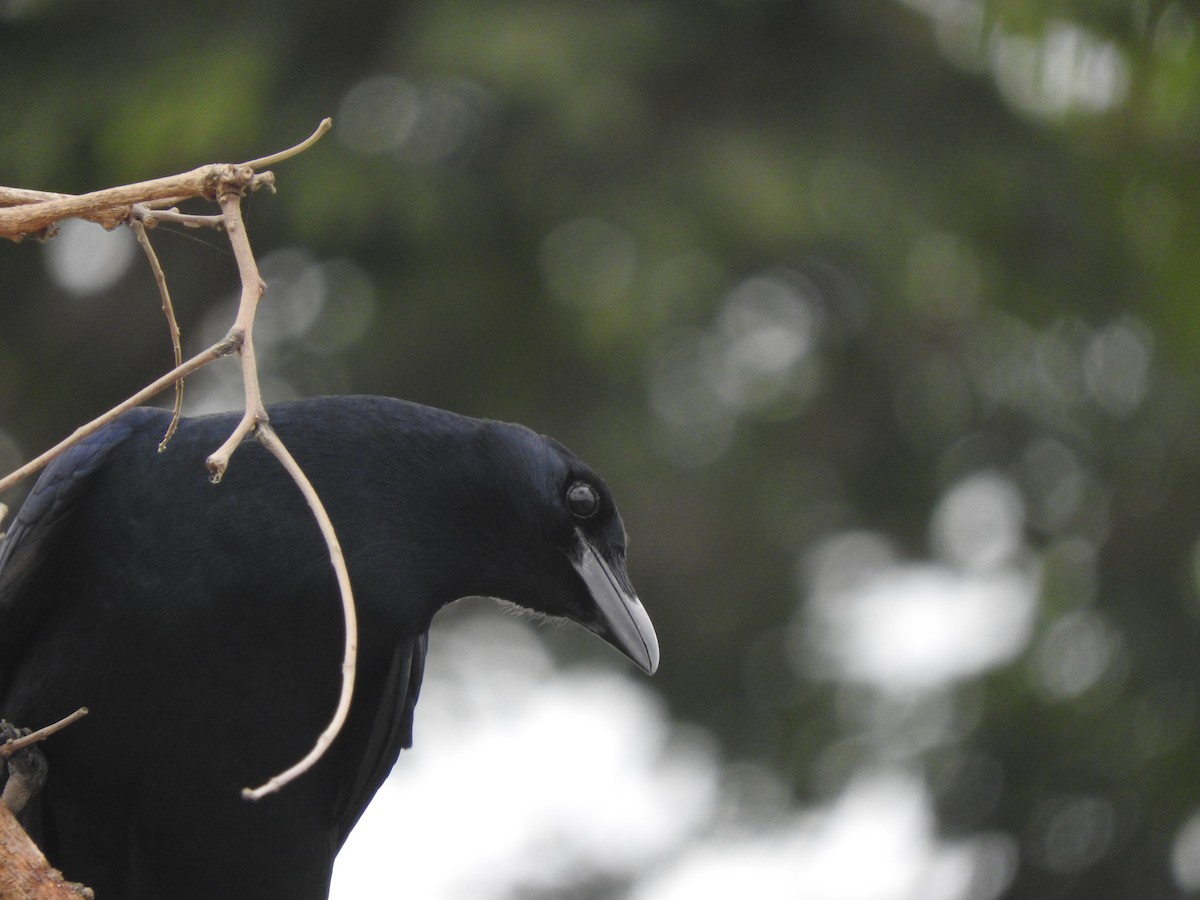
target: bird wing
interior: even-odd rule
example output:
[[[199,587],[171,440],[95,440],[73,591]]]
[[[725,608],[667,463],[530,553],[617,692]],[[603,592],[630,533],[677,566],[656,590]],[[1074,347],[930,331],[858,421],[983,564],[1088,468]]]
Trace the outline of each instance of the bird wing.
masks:
[[[390,772],[401,750],[412,747],[414,713],[423,677],[428,640],[427,632],[409,641],[401,641],[393,653],[371,723],[367,741],[341,801],[335,846],[340,847],[360,817],[378,788]]]
[[[92,478],[101,468],[112,450],[129,436],[144,421],[147,410],[134,410],[71,447],[49,465],[36,482],[0,543],[0,667],[7,669],[12,662],[13,651],[21,645],[23,637],[39,612],[36,592],[27,591],[28,583],[70,519],[73,508]]]

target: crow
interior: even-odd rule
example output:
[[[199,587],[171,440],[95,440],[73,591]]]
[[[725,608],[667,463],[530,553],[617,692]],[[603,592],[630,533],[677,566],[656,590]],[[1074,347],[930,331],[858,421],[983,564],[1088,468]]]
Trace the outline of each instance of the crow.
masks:
[[[56,867],[106,900],[145,898],[326,898],[335,855],[403,748],[409,748],[432,617],[445,605],[464,596],[495,597],[548,617],[569,619],[592,631],[651,674],[660,660],[656,633],[626,574],[626,531],[609,489],[597,474],[559,443],[519,425],[477,419],[395,399],[359,396],[308,399],[272,406],[269,420],[323,498],[344,550],[359,618],[358,675],[346,727],[314,768],[276,794],[251,802],[239,793],[281,771],[309,749],[332,713],[339,690],[344,632],[336,581],[321,534],[299,491],[267,449],[251,441],[238,450],[221,484],[210,484],[204,462],[238,422],[238,414],[184,418],[165,453],[157,449],[171,415],[161,409],[135,408],[64,453],[37,480],[0,545],[0,716],[19,725],[41,726],[86,705],[91,714],[43,744],[50,772],[42,792],[27,804],[21,818]]]

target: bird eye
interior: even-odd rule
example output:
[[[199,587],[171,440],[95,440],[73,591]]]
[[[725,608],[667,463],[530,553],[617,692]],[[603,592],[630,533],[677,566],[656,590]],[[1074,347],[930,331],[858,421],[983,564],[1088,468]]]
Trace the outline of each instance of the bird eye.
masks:
[[[596,490],[592,485],[582,481],[573,483],[566,491],[566,502],[569,510],[576,518],[587,519],[596,514],[600,506],[600,499]]]

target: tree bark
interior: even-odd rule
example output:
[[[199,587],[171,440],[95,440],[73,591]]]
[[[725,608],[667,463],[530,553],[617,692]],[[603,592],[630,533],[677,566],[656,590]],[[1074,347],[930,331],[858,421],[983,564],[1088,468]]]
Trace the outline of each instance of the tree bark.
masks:
[[[6,806],[0,803],[0,900],[76,900],[95,896],[90,888],[65,881],[60,872],[52,868],[44,856]]]

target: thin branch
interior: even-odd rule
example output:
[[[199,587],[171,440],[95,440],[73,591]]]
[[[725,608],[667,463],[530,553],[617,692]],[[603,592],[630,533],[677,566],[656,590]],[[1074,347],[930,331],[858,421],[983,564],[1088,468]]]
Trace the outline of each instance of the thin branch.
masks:
[[[325,119],[308,139],[287,150],[240,165],[210,165],[171,177],[75,196],[0,188],[0,235],[17,240],[26,235],[40,233],[63,218],[80,217],[104,222],[107,227],[127,221],[132,224],[154,270],[171,330],[177,365],[174,369],[0,481],[0,492],[36,471],[77,442],[172,384],[177,383],[176,414],[159,450],[164,448],[178,420],[182,378],[216,359],[237,352],[241,360],[245,405],[243,416],[226,442],[206,460],[213,482],[220,481],[237,446],[252,433],[277,458],[305,496],[325,540],[341,593],[345,631],[341,692],[335,713],[306,757],[258,788],[245,788],[243,796],[254,800],[277,790],[308,769],[322,756],[345,724],[355,683],[357,651],[357,619],[349,576],[335,530],[316,491],[270,425],[261,392],[253,339],[253,328],[257,309],[266,287],[260,273],[242,219],[240,203],[245,191],[274,186],[274,174],[255,170],[290,158],[307,149],[329,130],[332,120]],[[238,267],[242,289],[235,322],[224,339],[186,362],[180,363],[178,331],[164,275],[145,231],[161,220],[192,226],[225,227]],[[218,200],[221,216],[195,216],[182,214],[171,205],[197,195]]]
[[[62,199],[73,195],[50,192],[0,186],[0,208],[20,206],[41,203],[46,201]],[[123,223],[126,217],[126,211],[119,209],[103,209],[79,217],[101,225],[107,229],[111,229]],[[6,234],[9,238],[20,241],[23,234]]]
[[[176,202],[189,197],[210,196],[220,171],[233,169],[227,165],[207,165],[182,174],[102,190],[80,195],[68,195],[53,199],[0,209],[0,234],[16,238],[40,232],[63,219],[79,217],[85,218],[105,210],[122,209],[124,219],[134,204],[163,200]]]
[[[74,431],[70,436],[0,480],[0,494],[25,478],[35,473],[72,446],[111,422],[130,409],[142,404],[172,385],[176,380],[187,376],[215,360],[235,352],[241,343],[241,334],[232,329],[224,338],[148,385],[116,406]]]
[[[163,311],[166,318],[172,344],[175,366],[179,367],[182,363],[181,336],[163,269],[149,239],[146,227],[141,219],[146,207],[138,205],[134,207],[134,215],[129,222],[149,261],[159,290]],[[175,381],[175,398],[172,419],[158,447],[160,453],[165,451],[178,426],[182,413],[184,379],[180,378]]]
[[[0,757],[7,758],[28,746],[41,741],[62,730],[88,714],[88,707],[81,707],[74,712],[56,722],[20,737],[10,739],[0,745]]]
[[[234,326],[242,335],[242,342],[238,351],[241,358],[245,403],[243,418],[225,443],[205,460],[213,483],[219,483],[233,453],[245,438],[269,418],[262,399],[253,340],[253,329],[258,303],[265,292],[266,285],[259,272],[245,228],[240,209],[241,194],[230,185],[218,198],[222,208],[225,229],[228,234],[238,267],[242,289]]]
[[[332,119],[327,117],[321,121],[316,129],[307,139],[292,147],[282,151],[243,163],[253,169],[259,170],[291,158],[303,152],[313,145],[332,128]]]
[[[242,795],[247,799],[256,800],[276,791],[312,767],[330,746],[344,724],[349,710],[355,682],[358,632],[356,611],[350,580],[343,553],[333,525],[315,489],[268,422],[263,422],[258,427],[257,438],[280,462],[302,492],[322,532],[337,579],[342,603],[344,622],[344,647],[341,691],[334,715],[308,754],[289,768],[273,777],[257,788],[243,788]]]
[[[220,215],[203,215],[182,213],[175,207],[160,210],[152,209],[148,205],[140,204],[134,207],[134,215],[143,222],[148,229],[164,223],[178,224],[192,228],[209,227],[220,230],[223,226],[224,217]]]
[[[347,715],[355,681],[357,650],[357,619],[351,586],[342,551],[333,526],[316,491],[272,428],[262,399],[253,340],[253,328],[258,304],[266,290],[245,229],[240,207],[242,189],[236,183],[219,189],[218,198],[242,283],[242,291],[234,327],[244,336],[238,352],[241,358],[245,396],[245,409],[241,420],[224,444],[208,457],[207,463],[213,483],[219,483],[233,453],[247,436],[254,434],[280,462],[304,495],[323,534],[337,578],[342,601],[345,639],[339,702],[329,723],[305,757],[258,788],[245,788],[242,795],[249,799],[258,799],[279,789],[310,768],[321,757],[340,731]]]
[[[0,186],[0,207],[7,207],[41,202],[53,199],[60,199],[70,195],[58,193],[19,188],[4,187]]]
[[[82,218],[98,222],[109,228],[128,221],[134,204],[169,206],[193,197],[214,198],[219,185],[240,181],[242,187],[254,190],[264,186],[274,187],[273,173],[256,171],[276,162],[288,159],[309,148],[329,130],[332,124],[327,117],[306,140],[286,150],[239,165],[210,164],[179,174],[78,195],[73,195],[0,187],[0,236],[20,241],[24,236],[41,234],[61,220],[69,218]]]

